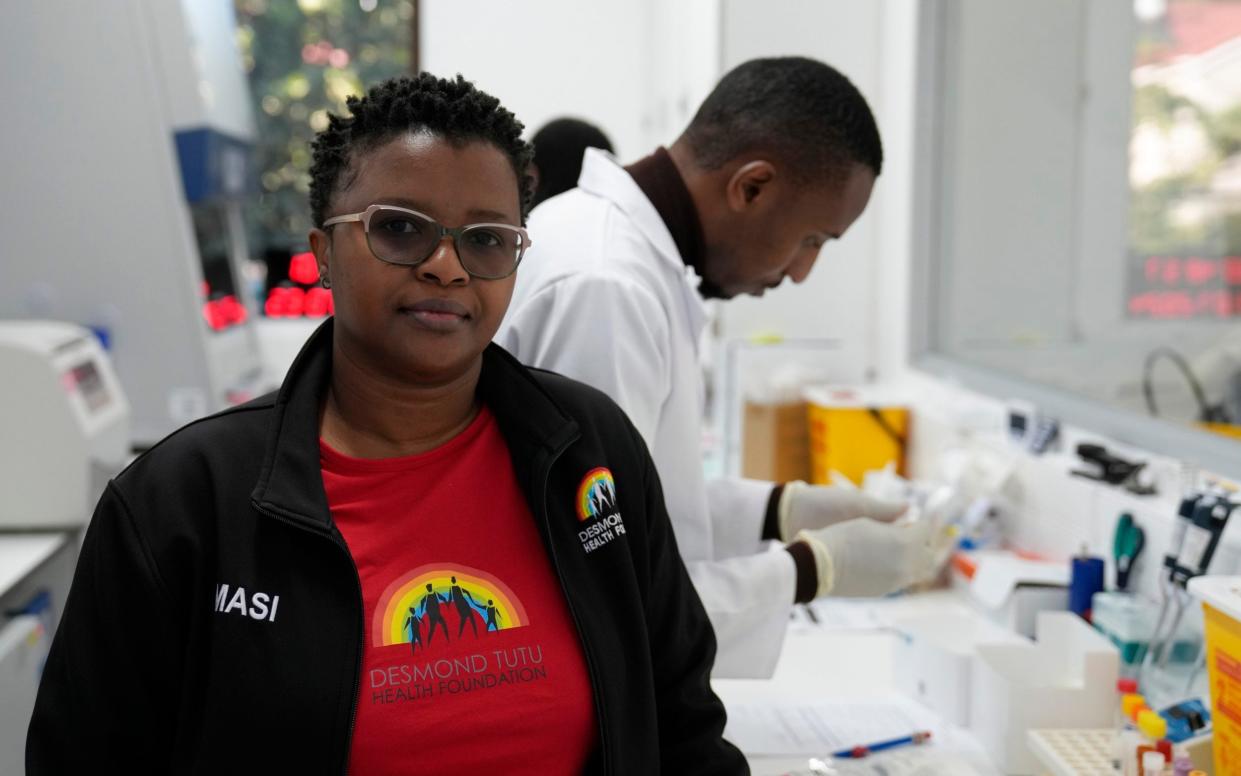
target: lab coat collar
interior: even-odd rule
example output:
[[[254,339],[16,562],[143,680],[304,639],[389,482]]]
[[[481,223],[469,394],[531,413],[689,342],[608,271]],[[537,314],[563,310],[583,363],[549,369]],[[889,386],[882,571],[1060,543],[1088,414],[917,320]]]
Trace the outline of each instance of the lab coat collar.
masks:
[[[578,185],[583,190],[611,201],[625,213],[654,249],[655,254],[679,277],[686,315],[696,344],[707,321],[707,312],[705,303],[697,289],[699,278],[692,268],[686,265],[676,246],[670,231],[653,205],[630,175],[609,152],[589,147],[585,153]]]
[[[331,518],[321,476],[319,442],[319,413],[331,373],[333,322],[331,317],[312,334],[293,363],[275,399],[275,406],[261,473],[250,498],[262,510],[330,531]],[[480,400],[492,410],[514,461],[547,460],[546,452],[562,448],[579,435],[579,426],[511,355],[493,343],[486,348],[477,391]]]

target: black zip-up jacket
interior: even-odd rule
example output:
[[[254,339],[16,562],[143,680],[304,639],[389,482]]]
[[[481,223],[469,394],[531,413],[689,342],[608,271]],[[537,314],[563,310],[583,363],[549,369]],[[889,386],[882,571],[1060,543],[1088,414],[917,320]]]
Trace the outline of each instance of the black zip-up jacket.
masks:
[[[356,567],[330,515],[320,472],[317,417],[330,370],[332,328],[330,320],[308,342],[277,393],[188,425],[143,455],[107,486],[88,529],[69,597],[43,676],[27,740],[28,773],[344,773],[362,676],[363,604]],[[589,670],[598,724],[598,744],[587,771],[612,774],[746,773],[745,759],[721,736],[726,714],[707,683],[715,649],[714,634],[679,556],[653,464],[641,438],[618,407],[600,392],[556,374],[527,369],[494,344],[485,351],[478,396],[493,412],[573,617]],[[578,520],[574,497],[584,474],[600,466],[611,469],[623,532],[587,551],[589,524]],[[220,583],[266,593],[261,607],[252,599],[248,616],[217,611],[215,596]],[[556,735],[556,720],[547,720],[549,735]]]

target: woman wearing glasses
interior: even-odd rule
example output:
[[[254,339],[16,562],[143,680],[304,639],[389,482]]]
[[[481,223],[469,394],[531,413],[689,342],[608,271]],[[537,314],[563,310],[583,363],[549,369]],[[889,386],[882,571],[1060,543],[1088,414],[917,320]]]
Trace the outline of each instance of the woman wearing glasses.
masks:
[[[423,76],[386,82],[350,104],[352,117],[334,117],[314,145],[311,243],[337,312],[306,344],[278,393],[189,425],[157,445],[107,486],[88,531],[70,597],[47,664],[27,744],[30,774],[116,767],[132,772],[431,773],[740,773],[747,769],[739,753],[721,738],[724,711],[707,684],[715,641],[676,550],[654,468],[639,436],[614,404],[594,390],[550,373],[527,370],[490,342],[503,316],[525,248],[531,150],[512,114],[467,82]]]

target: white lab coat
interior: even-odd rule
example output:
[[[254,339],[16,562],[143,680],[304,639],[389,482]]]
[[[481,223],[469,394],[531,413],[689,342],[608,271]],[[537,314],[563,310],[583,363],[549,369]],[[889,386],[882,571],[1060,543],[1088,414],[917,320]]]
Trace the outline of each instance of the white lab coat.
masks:
[[[678,546],[715,629],[719,645],[714,677],[766,677],[772,674],[786,631],[796,583],[796,567],[787,552],[766,552],[759,535],[772,484],[741,480],[704,481],[701,450],[703,390],[698,347],[707,316],[692,270],[686,267],[664,222],[629,174],[608,154],[590,148],[586,153],[578,188],[543,202],[531,215],[529,229],[533,245],[519,269],[513,299],[495,340],[527,364],[557,371],[603,390],[625,410],[649,447],[659,473]]]

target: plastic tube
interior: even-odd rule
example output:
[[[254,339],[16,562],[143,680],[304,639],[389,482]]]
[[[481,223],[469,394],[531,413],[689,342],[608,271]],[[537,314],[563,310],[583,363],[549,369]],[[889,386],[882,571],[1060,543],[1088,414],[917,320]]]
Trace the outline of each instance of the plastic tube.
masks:
[[[1142,776],[1163,776],[1163,771],[1166,764],[1166,759],[1162,752],[1152,751],[1144,754],[1142,758]]]

